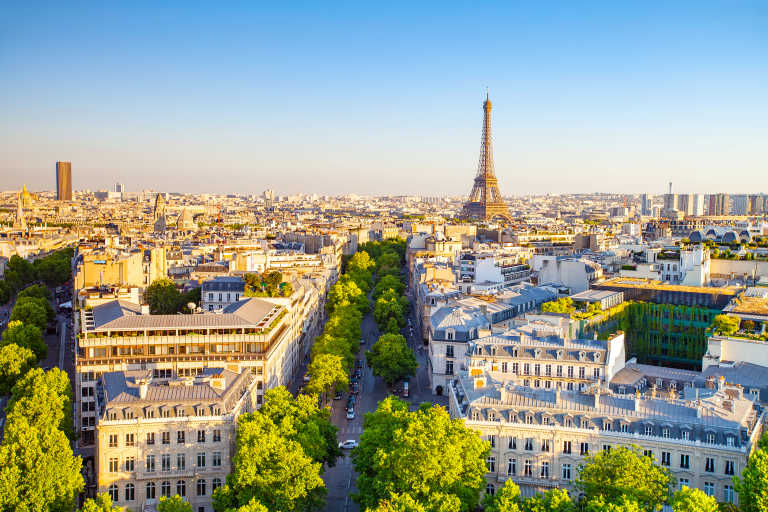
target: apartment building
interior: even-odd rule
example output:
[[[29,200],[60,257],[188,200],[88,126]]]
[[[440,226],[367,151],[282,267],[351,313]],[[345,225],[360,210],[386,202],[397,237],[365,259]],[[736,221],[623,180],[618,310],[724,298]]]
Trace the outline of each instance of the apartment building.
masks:
[[[487,490],[492,493],[511,477],[525,497],[557,487],[578,493],[574,483],[578,476],[578,469],[588,455],[621,447],[636,446],[672,472],[678,484],[700,489],[720,501],[737,503],[732,477],[741,473],[760,435],[765,419],[765,413],[744,396],[740,387],[726,384],[722,378],[715,389],[687,388],[668,397],[614,394],[595,382],[586,389],[569,391],[559,387],[541,388],[526,386],[517,379],[505,381],[492,377],[486,370],[493,362],[458,374],[449,384],[449,409],[452,417],[463,419],[467,426],[479,431],[491,443],[491,452],[487,460]]]
[[[109,493],[114,504],[130,511],[154,510],[160,497],[178,495],[186,499],[196,512],[211,512],[212,491],[222,486],[231,470],[231,461],[234,453],[237,419],[240,414],[253,411],[257,405],[256,388],[260,383],[248,367],[237,373],[223,368],[207,367],[194,377],[180,377],[172,370],[134,370],[103,373],[98,379],[95,388],[97,416],[95,469],[98,493]]]
[[[215,311],[220,310],[244,298],[245,288],[245,283],[243,279],[239,277],[223,276],[218,276],[211,279],[204,281],[201,286],[201,308],[205,311]]]
[[[529,265],[519,262],[519,258],[515,255],[472,253],[463,253],[458,260],[460,287],[465,293],[484,293],[502,288],[506,286],[517,284],[531,280],[531,270]]]
[[[308,353],[314,337],[320,333],[322,313],[317,289],[311,286],[297,285],[289,298],[249,298],[227,306],[219,313],[206,313],[190,315],[149,315],[138,305],[120,301],[112,301],[80,312],[81,332],[78,337],[78,349],[76,357],[75,390],[77,403],[76,420],[80,436],[79,447],[87,457],[92,448],[98,414],[96,403],[96,384],[101,374],[118,371],[150,370],[156,378],[169,373],[184,377],[196,376],[209,367],[222,367],[237,374],[247,367],[255,377],[257,384],[256,404],[261,402],[264,389],[287,384]]]

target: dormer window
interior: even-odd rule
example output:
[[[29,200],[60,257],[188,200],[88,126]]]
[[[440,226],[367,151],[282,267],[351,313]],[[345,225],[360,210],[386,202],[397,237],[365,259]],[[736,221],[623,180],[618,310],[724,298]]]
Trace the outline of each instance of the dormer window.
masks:
[[[448,329],[446,332],[446,339],[451,341],[455,339],[455,333],[453,329]]]
[[[147,408],[145,412],[145,417],[148,418],[154,418],[154,409],[150,408]]]
[[[584,361],[586,358],[586,352],[582,351],[579,354],[579,359],[580,361]]]
[[[601,355],[599,352],[595,352],[593,355],[593,359],[595,362],[599,362],[601,359]]]
[[[512,350],[512,356],[514,357],[518,357],[518,349],[517,347],[513,347]]]
[[[726,437],[726,442],[727,446],[732,447],[735,445],[735,440],[733,436],[730,435]]]
[[[526,423],[529,424],[533,424],[534,422],[534,416],[531,414],[530,414],[526,416]]]
[[[476,420],[480,420],[480,415],[478,411],[477,410],[473,410],[472,413],[472,419],[478,421]]]
[[[125,409],[127,410],[124,410],[124,418],[127,419],[133,419],[134,417],[134,415],[133,410],[129,409]]]
[[[711,433],[707,433],[706,438],[706,442],[709,444],[714,444],[716,440],[716,438],[715,434],[710,432]]]
[[[534,357],[538,359],[539,358],[541,357],[541,349],[536,348],[534,351]]]

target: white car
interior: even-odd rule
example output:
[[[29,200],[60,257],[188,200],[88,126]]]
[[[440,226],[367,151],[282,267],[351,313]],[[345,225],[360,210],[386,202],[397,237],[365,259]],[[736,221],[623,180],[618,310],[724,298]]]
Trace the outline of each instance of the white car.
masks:
[[[351,449],[356,448],[360,445],[357,441],[353,440],[345,440],[347,441],[340,442],[337,446],[341,449]]]
[[[306,373],[303,378],[304,383],[305,382],[309,382],[311,378],[311,375],[308,373]]]
[[[353,408],[351,408],[347,411],[346,418],[349,420],[351,420],[355,418],[355,413]]]

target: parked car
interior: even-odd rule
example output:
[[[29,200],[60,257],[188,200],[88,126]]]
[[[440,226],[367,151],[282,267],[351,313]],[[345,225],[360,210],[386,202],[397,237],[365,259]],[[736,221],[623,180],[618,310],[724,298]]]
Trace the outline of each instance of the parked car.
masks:
[[[358,376],[355,374],[353,374],[350,378],[350,383],[356,384],[358,381]]]
[[[365,339],[361,337],[360,342],[361,345],[365,344]]]
[[[354,377],[359,378],[357,379],[361,378],[361,369],[359,368],[357,369],[356,369],[354,373]]]
[[[349,409],[347,412],[346,418],[349,420],[351,420],[355,418],[355,414],[354,409]]]
[[[405,381],[403,384],[403,391],[402,395],[407,398],[409,395],[409,385],[408,381]]]
[[[311,378],[311,376],[309,372],[308,372],[304,375],[303,380],[305,382],[309,382]]]
[[[354,383],[352,386],[352,391],[350,391],[354,394],[358,394],[359,392],[359,387],[357,383]]]
[[[341,449],[351,449],[356,448],[360,445],[357,441],[353,440],[346,440],[342,442],[339,442],[338,447]]]
[[[342,398],[342,393],[338,391],[337,391],[334,397],[334,400],[341,400]]]

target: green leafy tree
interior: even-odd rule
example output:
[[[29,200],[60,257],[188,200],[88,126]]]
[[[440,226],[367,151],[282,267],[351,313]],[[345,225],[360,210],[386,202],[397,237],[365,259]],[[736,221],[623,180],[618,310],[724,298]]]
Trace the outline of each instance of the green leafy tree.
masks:
[[[382,294],[374,303],[374,317],[380,329],[384,329],[388,323],[390,318],[395,318],[398,323],[401,327],[405,325],[405,317],[408,310],[408,302],[406,298],[398,294],[393,290],[385,290]]]
[[[364,509],[374,509],[384,500],[390,499],[395,494],[408,494],[416,502],[426,506],[435,505],[437,496],[447,503],[458,500],[457,511],[468,512],[479,504],[481,489],[485,488],[486,458],[490,450],[488,442],[481,440],[476,432],[466,427],[461,419],[451,419],[443,407],[424,404],[415,412],[410,412],[407,403],[394,397],[389,397],[378,404],[376,412],[366,414],[360,445],[352,454],[354,465],[358,474],[357,485],[358,492],[352,497]]]
[[[367,361],[371,365],[374,375],[382,377],[390,387],[404,378],[415,375],[418,367],[418,363],[412,350],[408,346],[404,337],[399,334],[383,334],[366,354]]]
[[[233,458],[233,471],[227,478],[227,485],[220,488],[214,493],[214,508],[219,511],[243,506],[255,499],[270,510],[291,511],[310,511],[319,508],[323,505],[326,492],[321,476],[322,466],[305,453],[300,443],[284,436],[280,429],[267,415],[258,412],[240,416],[238,421],[236,454]]]
[[[521,501],[520,490],[518,486],[514,483],[512,479],[507,479],[503,487],[494,494],[487,494],[483,500],[484,508],[484,512],[519,512],[522,510],[520,505]]]
[[[45,371],[40,368],[32,368],[20,379],[12,389],[12,393],[6,411],[9,424],[17,419],[23,418],[30,424],[41,430],[60,430],[72,440],[74,436],[72,413],[72,391],[69,376],[58,368]]]
[[[96,499],[90,498],[85,501],[81,509],[81,512],[122,512],[124,508],[120,507],[114,506],[111,497],[106,493],[99,493]]]
[[[764,512],[768,510],[768,450],[764,449],[758,449],[752,453],[740,477],[742,478],[734,477],[735,487],[739,495],[739,504],[742,512]]]
[[[192,303],[196,308],[200,306],[202,292],[200,287],[196,287],[182,294],[181,295],[179,301],[180,305],[180,309],[181,313],[190,314],[194,312],[189,309],[188,304]]]
[[[738,331],[740,321],[738,317],[724,314],[719,314],[714,317],[713,322],[713,326],[716,333],[720,335],[730,336],[734,334]]]
[[[13,272],[18,278],[21,287],[22,286],[32,283],[37,277],[33,264],[17,255],[10,256],[10,258],[6,266],[6,272]]]
[[[3,345],[0,349],[0,395],[8,395],[13,387],[19,379],[35,366],[37,359],[34,353],[28,349],[11,343]]]
[[[76,496],[83,490],[84,483],[81,473],[82,459],[73,455],[69,440],[64,433],[48,424],[41,425],[21,414],[9,414],[2,444],[0,444],[0,510],[12,510],[18,512],[69,512],[74,509]]]
[[[162,496],[157,505],[157,512],[193,512],[192,505],[177,494],[170,497]]]
[[[577,508],[565,490],[561,489],[551,489],[545,493],[534,496],[527,499],[522,503],[521,508],[522,512],[576,512]]]
[[[18,320],[14,320],[9,323],[7,328],[2,335],[2,346],[11,345],[15,345],[32,351],[39,362],[47,357],[48,348],[44,341],[41,329],[37,325],[29,324],[25,324]]]
[[[333,387],[338,391],[347,391],[349,382],[347,372],[345,369],[342,356],[331,354],[320,354],[312,360],[307,369],[311,375],[310,381],[306,389],[310,393],[322,394],[324,397]]]
[[[672,508],[674,512],[719,512],[718,502],[712,497],[698,489],[685,486],[673,494],[671,501]]]
[[[378,297],[387,290],[393,290],[398,295],[402,295],[405,290],[405,285],[399,277],[391,275],[384,275],[376,284],[373,295],[374,299]]]
[[[4,305],[9,302],[14,292],[14,288],[5,280],[0,280],[0,305]]]
[[[541,311],[547,313],[572,313],[575,309],[572,299],[568,297],[564,297],[556,300],[543,303],[541,307]]]
[[[47,298],[34,295],[17,295],[17,300],[14,309],[19,306],[28,303],[35,303],[45,310],[46,316],[46,323],[55,319],[55,311]],[[32,288],[31,286],[26,289]],[[37,284],[32,286],[38,286]]]
[[[71,263],[75,251],[71,248],[65,248],[41,259],[36,260],[33,264],[38,279],[42,280],[47,286],[58,286],[67,282],[71,277]]]
[[[259,502],[252,498],[248,503],[239,507],[235,509],[227,509],[226,512],[269,512],[267,508],[265,507]]]
[[[41,330],[46,328],[48,320],[48,316],[46,307],[40,303],[37,299],[28,297],[18,300],[14,306],[9,319],[11,322],[18,321],[25,324],[37,326]]]
[[[402,493],[391,493],[389,498],[382,500],[375,509],[368,509],[369,511],[378,512],[459,512],[461,509],[461,501],[455,496],[444,495],[440,493],[436,493],[430,496],[428,503],[421,503],[414,499],[410,494]]]
[[[586,503],[585,512],[642,512],[645,510],[638,502],[627,496],[621,496],[615,501],[608,501],[601,495],[592,498]]]
[[[334,466],[337,458],[343,454],[338,447],[337,434],[339,429],[330,422],[330,410],[326,408],[318,408],[316,396],[303,394],[295,397],[284,387],[278,387],[266,391],[264,404],[258,412],[267,417],[280,428],[282,435],[289,439],[297,441],[301,446],[306,454],[316,462],[330,466]]]
[[[147,288],[144,293],[144,298],[150,307],[150,313],[155,315],[170,314],[178,313],[183,305],[181,295],[175,284],[170,279],[159,279],[152,282]]]
[[[674,482],[668,470],[657,465],[652,457],[642,455],[637,447],[619,447],[610,451],[602,451],[585,459],[585,463],[580,468],[576,486],[583,491],[588,500],[602,495],[608,502],[617,504],[622,495],[638,502],[645,511],[658,510],[667,499],[669,488]]]
[[[45,286],[39,284],[35,284],[27,287],[22,290],[18,292],[17,298],[28,297],[33,297],[43,299],[48,301],[52,298],[50,290]]]

